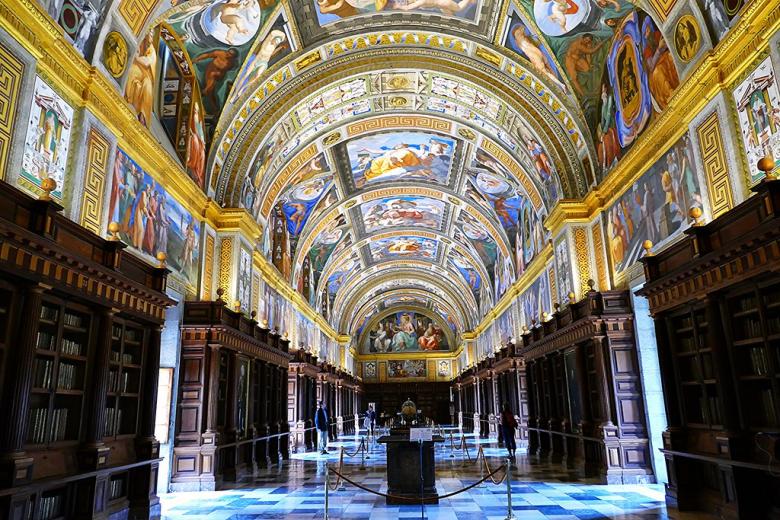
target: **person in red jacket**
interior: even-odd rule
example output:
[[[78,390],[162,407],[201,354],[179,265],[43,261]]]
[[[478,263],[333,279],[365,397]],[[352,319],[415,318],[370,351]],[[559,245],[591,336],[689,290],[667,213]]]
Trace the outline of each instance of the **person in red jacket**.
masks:
[[[511,411],[508,403],[504,403],[502,408],[501,417],[501,425],[504,442],[510,457],[515,457],[516,449],[515,430],[518,425],[513,413]]]

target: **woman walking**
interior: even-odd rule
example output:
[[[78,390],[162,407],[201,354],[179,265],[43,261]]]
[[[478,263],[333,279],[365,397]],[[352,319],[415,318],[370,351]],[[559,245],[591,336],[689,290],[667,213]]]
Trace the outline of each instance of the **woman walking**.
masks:
[[[504,403],[502,408],[501,417],[501,424],[503,439],[509,455],[509,457],[515,458],[516,449],[515,430],[518,425],[516,419],[511,411],[508,403]]]

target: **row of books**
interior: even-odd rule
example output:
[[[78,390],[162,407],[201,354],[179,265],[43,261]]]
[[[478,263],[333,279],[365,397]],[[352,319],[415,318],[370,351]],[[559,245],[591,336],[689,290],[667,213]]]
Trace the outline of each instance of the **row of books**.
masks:
[[[780,316],[774,316],[767,319],[767,324],[768,334],[772,335],[780,333]]]
[[[742,320],[736,324],[735,323],[735,328],[739,328],[741,332],[740,337],[735,339],[748,339],[762,336],[761,324],[759,320],[752,318]]]
[[[76,383],[76,366],[69,363],[60,363],[57,384],[58,389],[70,390],[74,388],[74,383]]]
[[[47,408],[33,408],[30,413],[28,428],[28,441],[33,444],[43,444],[49,442],[56,442],[65,440],[67,432],[67,426],[68,408],[58,408],[53,410],[50,423],[47,428]]]
[[[118,392],[121,386],[121,392],[125,393],[129,391],[129,378],[130,374],[127,372],[122,372],[121,377],[119,377],[119,373],[115,370],[111,370],[109,373],[109,377],[108,392]]]
[[[110,487],[109,492],[110,500],[116,500],[124,495],[124,480],[120,478],[110,480]]]
[[[78,315],[72,314],[66,312],[64,316],[64,324],[72,327],[76,327],[81,328],[83,325],[83,321],[82,317]]]
[[[122,336],[122,327],[117,325],[113,325],[112,328],[112,338],[118,340],[120,340]]]
[[[110,356],[110,360],[118,363],[121,358],[122,363],[127,364],[135,364],[135,361],[133,355],[129,353],[124,353],[120,355],[120,352],[112,349]]]
[[[35,362],[34,380],[33,383],[34,387],[39,388],[45,388],[47,389],[51,387],[51,382],[54,362],[50,359],[43,359],[37,358]]]
[[[756,308],[756,301],[755,296],[748,296],[736,300],[735,305],[737,312],[741,312],[753,310]]]
[[[755,375],[766,375],[769,371],[767,359],[763,347],[752,347],[750,350],[750,355],[752,371]]]
[[[82,344],[71,339],[63,338],[61,344],[61,352],[65,354],[77,356],[82,356]]]
[[[714,425],[718,425],[722,424],[722,415],[719,400],[717,396],[709,396],[699,398],[702,415],[703,418],[709,416],[710,424]]]
[[[117,409],[112,407],[106,409],[106,419],[104,435],[109,437],[117,435],[119,431],[122,419],[122,409]]]
[[[48,332],[42,331],[38,331],[36,339],[36,348],[43,350],[54,350],[55,336]]]
[[[58,309],[55,307],[50,307],[45,305],[41,307],[40,320],[51,321],[56,321],[58,317]]]
[[[61,510],[64,502],[64,495],[59,495],[47,496],[42,497],[40,504],[40,511],[39,518],[42,520],[50,520],[64,515]]]

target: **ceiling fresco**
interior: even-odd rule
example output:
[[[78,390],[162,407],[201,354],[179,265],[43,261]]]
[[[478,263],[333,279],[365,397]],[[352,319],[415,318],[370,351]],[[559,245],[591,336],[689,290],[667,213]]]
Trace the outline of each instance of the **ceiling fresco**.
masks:
[[[160,6],[137,40],[153,43],[160,33],[148,30],[163,26],[179,47],[161,56],[183,55],[179,62],[191,67],[206,156],[196,181],[220,205],[245,208],[264,229],[259,248],[291,284],[340,332],[361,338],[370,353],[447,350],[456,346],[458,333],[472,329],[536,260],[551,238],[544,221],[561,200],[582,198],[610,170],[666,106],[679,81],[668,47],[652,16],[627,0],[302,0],[193,0],[174,6]],[[149,46],[144,44],[136,61],[143,60]]]

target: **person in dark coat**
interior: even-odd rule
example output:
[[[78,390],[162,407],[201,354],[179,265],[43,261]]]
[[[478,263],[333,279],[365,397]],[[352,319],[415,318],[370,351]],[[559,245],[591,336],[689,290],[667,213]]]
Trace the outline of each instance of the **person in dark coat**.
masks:
[[[508,403],[504,403],[501,414],[501,426],[504,443],[508,451],[509,457],[514,457],[516,452],[515,430],[518,425],[513,413],[511,411]]]
[[[321,454],[328,454],[327,443],[328,445],[328,416],[326,408],[322,401],[318,401],[314,421],[318,436],[318,447]]]
[[[373,408],[373,406],[369,405],[366,415],[368,420],[368,430],[369,435],[373,436],[375,427],[376,419],[376,413]]]

